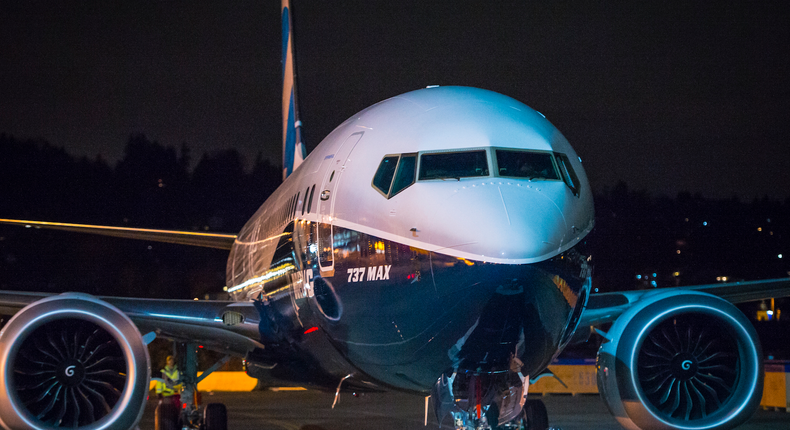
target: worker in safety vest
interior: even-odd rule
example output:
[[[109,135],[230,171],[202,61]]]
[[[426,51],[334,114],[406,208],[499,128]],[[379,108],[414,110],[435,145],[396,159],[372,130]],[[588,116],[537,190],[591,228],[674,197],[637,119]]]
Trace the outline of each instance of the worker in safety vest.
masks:
[[[161,371],[161,378],[163,382],[157,383],[156,389],[157,395],[160,400],[172,402],[180,408],[180,392],[183,387],[180,380],[180,374],[176,366],[174,357],[169,355],[166,359],[166,366]]]

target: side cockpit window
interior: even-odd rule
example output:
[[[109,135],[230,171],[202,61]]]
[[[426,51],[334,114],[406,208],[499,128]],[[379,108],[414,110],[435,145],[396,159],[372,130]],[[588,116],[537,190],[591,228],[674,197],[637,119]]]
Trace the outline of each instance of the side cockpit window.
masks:
[[[416,154],[405,154],[401,156],[398,166],[397,173],[393,182],[389,197],[393,196],[405,189],[414,183],[415,181]]]
[[[391,187],[393,177],[396,169],[399,156],[388,156],[384,157],[377,170],[372,182],[372,186],[387,196]]]
[[[496,149],[496,155],[498,171],[498,176],[503,177],[526,178],[524,179],[560,180],[552,158],[552,154],[545,152],[535,152],[514,150]]]
[[[420,159],[419,180],[445,179],[458,179],[468,177],[480,177],[489,175],[489,170],[487,158],[485,150],[476,150],[472,151],[431,153],[422,154]]]
[[[377,170],[371,185],[389,199],[404,190],[415,182],[416,154],[404,154],[400,155],[388,155],[384,157]]]
[[[575,196],[579,197],[579,180],[572,167],[569,158],[564,154],[559,153],[555,153],[556,160],[564,182],[566,183],[571,190]]]

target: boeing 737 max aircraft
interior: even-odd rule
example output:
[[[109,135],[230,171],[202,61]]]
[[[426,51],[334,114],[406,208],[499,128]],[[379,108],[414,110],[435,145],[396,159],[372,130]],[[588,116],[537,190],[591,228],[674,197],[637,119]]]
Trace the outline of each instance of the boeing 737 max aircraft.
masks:
[[[157,336],[189,344],[183,367],[188,395],[197,385],[195,344],[245,358],[247,374],[272,384],[304,386],[328,390],[400,390],[429,396],[439,422],[449,415],[456,429],[507,428],[546,429],[547,417],[540,401],[525,401],[528,384],[546,374],[548,363],[590,326],[613,322],[598,353],[598,385],[602,398],[622,425],[630,429],[730,429],[747,420],[760,403],[763,379],[762,352],[753,327],[733,303],[789,294],[789,279],[590,295],[591,258],[583,248],[583,240],[595,225],[592,196],[582,162],[562,134],[541,114],[508,96],[469,87],[430,87],[387,99],[354,115],[329,134],[308,157],[302,144],[295,92],[292,30],[288,0],[283,1],[283,133],[285,181],[235,236],[11,220],[2,222],[228,249],[227,286],[232,301],[173,301],[0,291],[0,313],[14,315],[0,333],[0,428],[9,429],[130,429],[139,421],[148,394],[150,366],[146,344]],[[207,405],[203,424],[207,430],[226,429],[222,405]],[[183,418],[196,425],[202,416],[198,405],[188,405]]]

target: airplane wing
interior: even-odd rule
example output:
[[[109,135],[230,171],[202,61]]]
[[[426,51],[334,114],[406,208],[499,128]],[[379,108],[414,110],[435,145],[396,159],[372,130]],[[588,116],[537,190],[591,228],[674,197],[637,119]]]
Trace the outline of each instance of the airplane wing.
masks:
[[[236,238],[234,234],[225,234],[164,230],[107,226],[34,221],[6,219],[0,219],[0,224],[5,224],[23,226],[29,228],[41,228],[92,234],[132,239],[205,247],[226,250],[230,250]]]
[[[740,282],[711,284],[649,290],[641,290],[595,294],[590,296],[586,307],[581,318],[580,327],[598,325],[612,322],[633,305],[647,295],[674,290],[679,292],[686,291],[696,291],[711,294],[722,298],[732,303],[740,303],[778,297],[790,296],[790,278]]]
[[[260,313],[252,302],[174,300],[104,297],[95,297],[110,304],[128,316],[143,336],[152,332],[161,337],[183,342],[196,342],[208,349],[243,357],[255,348],[265,348],[257,339],[259,339]],[[14,315],[27,306],[45,298],[60,296],[56,294],[7,291],[0,291],[0,315]],[[76,296],[90,296],[71,293]]]

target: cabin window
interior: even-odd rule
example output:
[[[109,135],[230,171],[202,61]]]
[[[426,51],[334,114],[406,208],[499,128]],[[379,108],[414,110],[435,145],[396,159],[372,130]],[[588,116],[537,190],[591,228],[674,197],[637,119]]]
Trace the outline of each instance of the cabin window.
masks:
[[[504,177],[524,178],[532,180],[536,179],[541,180],[560,180],[551,153],[514,150],[496,149],[496,155],[498,171],[498,175]]]
[[[419,180],[444,179],[459,179],[465,177],[474,177],[489,176],[489,171],[487,159],[486,150],[476,150],[472,151],[435,153],[430,153],[422,154],[420,158]]]
[[[555,153],[556,160],[563,178],[563,180],[568,186],[571,190],[575,196],[579,197],[579,188],[580,182],[571,165],[569,158],[564,154],[559,153]]]
[[[389,199],[414,183],[415,181],[416,154],[405,154],[401,156],[391,190],[389,194]]]
[[[307,211],[309,214],[311,211],[312,204],[315,187],[315,183],[310,190],[310,194]]]
[[[372,182],[372,186],[382,192],[385,196],[389,193],[399,157],[398,155],[390,155],[384,157],[377,170]]]

